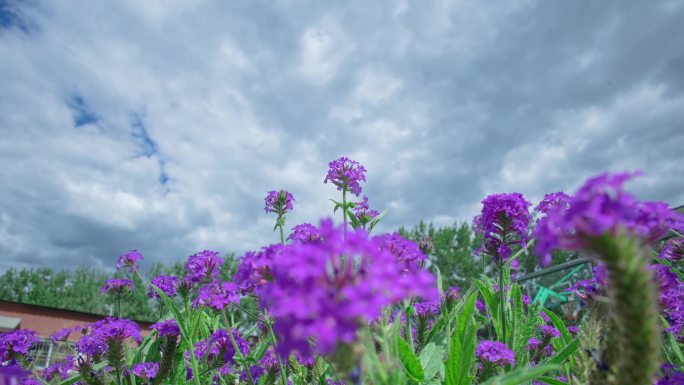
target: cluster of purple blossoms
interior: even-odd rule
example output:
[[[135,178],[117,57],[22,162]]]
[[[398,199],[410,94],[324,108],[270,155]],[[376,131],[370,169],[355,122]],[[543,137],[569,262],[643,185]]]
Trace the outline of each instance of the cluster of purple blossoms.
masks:
[[[194,345],[194,353],[196,359],[203,360],[208,363],[220,365],[222,366],[220,370],[223,375],[230,373],[231,366],[234,364],[234,357],[237,353],[226,330],[222,329],[218,329],[211,335],[209,339],[198,342]],[[249,345],[247,341],[242,338],[237,330],[230,330],[233,336],[241,353],[246,356],[249,352]],[[190,354],[189,351],[185,353],[186,360],[190,360]]]
[[[216,281],[203,286],[199,289],[197,297],[193,302],[192,306],[196,308],[199,306],[203,306],[215,309],[220,311],[232,303],[239,303],[239,288],[234,282],[224,282]]]
[[[160,290],[167,296],[171,298],[175,297],[181,282],[178,277],[161,275],[156,277],[151,280],[151,285],[156,286]],[[155,287],[150,287],[147,296],[150,298],[158,298],[160,297],[158,293],[154,288]]]
[[[184,267],[186,274],[185,280],[187,285],[191,286],[196,283],[207,282],[212,282],[220,272],[220,270],[224,263],[224,259],[220,257],[219,253],[214,251],[206,250],[190,256]]]
[[[550,211],[559,209],[567,209],[569,206],[570,196],[563,192],[557,192],[555,193],[545,194],[541,202],[535,207],[534,211],[544,214],[548,214]]]
[[[124,278],[112,278],[108,279],[100,290],[104,294],[108,294],[114,296],[122,296],[131,293],[135,287],[134,281]]]
[[[34,344],[40,342],[36,332],[28,329],[19,329],[6,332],[0,334],[0,363],[7,361],[13,360],[19,357],[28,355],[30,350]]]
[[[42,377],[47,381],[52,381],[57,375],[60,380],[66,380],[69,376],[69,372],[75,369],[76,365],[74,356],[68,356],[63,360],[55,363],[51,365],[44,369],[42,373]]]
[[[314,339],[317,352],[325,354],[333,352],[338,342],[350,343],[355,340],[357,330],[362,323],[379,318],[384,307],[415,296],[430,300],[438,300],[438,295],[434,285],[435,277],[425,270],[406,272],[403,265],[388,250],[380,248],[379,241],[369,238],[366,232],[360,230],[347,232],[345,237],[341,228],[333,226],[332,221],[326,220],[321,223],[320,231],[326,242],[316,243],[296,243],[289,245],[271,265],[272,280],[261,287],[258,293],[265,308],[279,320],[273,327],[281,338],[278,345],[279,352],[286,356],[295,351],[308,356],[311,350],[309,339]]]
[[[380,249],[387,251],[392,254],[395,258],[402,266],[404,271],[409,272],[419,271],[427,258],[425,254],[420,248],[417,243],[402,236],[398,232],[379,235],[373,238],[379,245]]]
[[[366,180],[366,169],[358,162],[345,157],[340,157],[339,159],[329,162],[329,168],[324,183],[330,182],[337,186],[337,189],[341,191],[349,191],[356,196],[360,195],[362,190],[359,182]]]
[[[649,267],[654,273],[654,277],[659,287],[659,301],[663,316],[670,326],[665,330],[671,333],[675,336],[679,336],[684,327],[684,283],[680,282],[678,276],[667,266],[660,264],[656,264]]]
[[[130,372],[139,378],[147,380],[151,380],[155,378],[159,370],[159,364],[156,362],[146,362],[144,363],[140,363],[132,366]]]
[[[294,198],[292,194],[284,190],[278,191],[269,191],[265,199],[265,208],[264,208],[267,213],[271,212],[280,215],[284,215],[284,214],[293,210],[293,206]]]
[[[499,264],[508,259],[512,254],[512,246],[516,244],[525,247],[528,236],[528,228],[531,216],[527,208],[532,205],[519,193],[510,193],[506,194],[496,194],[488,196],[482,201],[483,207],[481,213],[473,220],[474,231],[483,236],[483,244],[474,252],[488,254],[494,258],[495,263]]]
[[[319,229],[315,226],[308,223],[304,223],[297,225],[292,228],[292,233],[288,236],[287,240],[294,242],[309,243],[319,242],[322,241],[321,235]]]
[[[540,329],[543,337],[551,339],[552,338],[560,337],[560,331],[556,328],[552,326],[548,325],[542,325],[541,324]]]
[[[597,297],[604,296],[607,283],[607,272],[605,266],[600,264],[598,264],[592,267],[593,273],[592,278],[575,282],[567,291],[574,291],[577,296],[585,303],[590,303]]]
[[[542,341],[536,338],[532,337],[533,338],[529,338],[527,344],[527,350],[530,351],[535,351],[541,347],[542,343]]]
[[[116,341],[122,341],[130,339],[139,344],[142,342],[142,338],[139,326],[133,321],[126,319],[107,317],[88,326],[89,333],[83,336],[76,344],[76,351],[89,357],[99,356],[107,350],[108,343]]]
[[[661,374],[657,381],[653,385],[684,385],[684,372],[677,370],[674,366],[669,364],[666,364],[661,366]]]
[[[233,282],[235,282],[243,293],[252,293],[257,288],[271,280],[270,267],[274,259],[278,258],[283,250],[284,246],[280,244],[274,244],[262,248],[259,252],[248,252],[243,256],[233,277]]]
[[[50,338],[53,343],[56,343],[66,341],[70,335],[74,330],[70,328],[63,328],[51,334]]]
[[[492,364],[496,366],[515,365],[515,353],[503,343],[496,341],[489,341],[485,340],[479,342],[476,348],[476,356],[483,362]]]
[[[156,330],[159,336],[162,337],[166,336],[169,337],[175,337],[180,335],[180,329],[177,323],[173,318],[169,320],[161,321],[150,326],[151,329]]]
[[[668,260],[673,261],[679,261],[684,259],[684,237],[676,237],[668,240],[661,250],[659,254],[659,258]]]
[[[374,210],[375,209],[370,209],[367,196],[364,196],[362,201],[356,203],[353,209],[355,213],[354,214],[359,221],[364,224],[368,222],[379,215],[378,211]]]
[[[631,173],[618,173],[616,174],[603,174],[590,179],[571,197],[568,205],[561,205],[549,209],[547,215],[539,220],[534,231],[534,236],[537,240],[536,252],[541,258],[542,265],[548,265],[551,261],[551,252],[555,249],[579,250],[587,248],[589,240],[607,234],[614,235],[623,232],[649,242],[659,239],[672,229],[681,229],[684,225],[684,217],[670,209],[666,204],[658,202],[642,202],[623,190],[623,184],[637,174]]]
[[[418,302],[414,304],[415,312],[416,316],[423,318],[431,317],[440,313],[440,303],[433,301],[421,301],[423,302]]]
[[[130,251],[118,257],[116,264],[116,269],[119,270],[123,268],[131,268],[131,270],[135,271],[139,268],[138,261],[143,259],[143,256],[136,250],[130,250]]]

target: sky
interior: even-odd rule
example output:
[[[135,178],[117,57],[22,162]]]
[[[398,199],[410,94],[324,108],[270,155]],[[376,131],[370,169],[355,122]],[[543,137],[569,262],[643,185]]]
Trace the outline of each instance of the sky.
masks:
[[[329,161],[344,155],[363,163],[368,171],[363,193],[375,208],[387,211],[380,230],[387,231],[426,220],[441,226],[472,219],[486,194],[521,191],[534,204],[547,192],[575,190],[587,178],[606,171],[643,170],[646,175],[632,182],[629,189],[643,199],[663,200],[674,206],[684,205],[684,22],[684,1],[453,1],[449,0],[341,1],[210,1],[206,0],[30,1],[0,0],[0,269],[34,267],[70,268],[78,266],[111,269],[117,256],[134,247],[146,257],[147,263],[177,261],[203,249],[241,253],[279,240],[272,230],[275,218],[263,211],[263,200],[268,190],[285,189],[295,194],[295,211],[288,216],[288,226],[333,215],[331,199],[341,198],[333,186],[323,183]]]

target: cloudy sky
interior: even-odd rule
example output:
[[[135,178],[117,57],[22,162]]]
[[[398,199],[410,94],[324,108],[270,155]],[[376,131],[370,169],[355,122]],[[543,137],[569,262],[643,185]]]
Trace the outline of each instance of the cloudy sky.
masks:
[[[684,204],[684,9],[682,1],[506,1],[502,2],[433,0],[359,1],[36,1],[3,0],[0,6],[0,271],[12,267],[89,265],[108,269],[119,254],[136,247],[151,261],[173,261],[203,249],[241,252],[277,240],[272,230],[274,218],[263,213],[263,199],[268,189],[287,189],[297,197],[296,209],[287,223],[313,222],[332,213],[329,198],[338,198],[337,190],[323,183],[327,162],[344,154],[363,163],[369,171],[364,190],[374,207],[387,210],[385,230],[427,219],[441,225],[472,218],[486,193],[519,191],[535,202],[547,191],[574,190],[586,177],[608,170],[643,169],[648,175],[630,185],[642,198],[664,200],[675,206]]]

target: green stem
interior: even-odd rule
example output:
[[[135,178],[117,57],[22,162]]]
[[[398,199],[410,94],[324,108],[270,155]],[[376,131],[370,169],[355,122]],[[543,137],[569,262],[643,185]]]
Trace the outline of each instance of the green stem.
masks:
[[[245,372],[251,385],[256,385],[250,371],[246,364],[245,358],[240,349],[233,335],[233,330],[225,314],[225,312],[221,312],[222,318],[227,328],[227,333],[235,351],[239,358],[240,364]]]
[[[282,217],[282,215],[279,215],[278,219],[280,234],[280,238],[281,244],[285,245],[285,241]]]
[[[116,305],[116,316],[117,318],[121,318],[121,307],[120,303],[121,301],[121,297],[120,295],[116,295],[115,301]]]
[[[500,316],[502,331],[502,341],[506,344],[506,316],[505,312],[504,277],[504,267],[502,262],[499,266],[499,289],[500,311]]]
[[[413,338],[413,334],[411,326],[411,320],[409,312],[409,307],[412,306],[410,302],[408,305],[405,305],[404,312],[406,324],[405,329],[406,330],[405,335],[412,352],[415,352],[415,348]]]
[[[347,226],[347,222],[346,199],[346,188],[343,188],[343,192],[342,196],[343,208],[342,206],[343,212],[343,221],[344,225],[343,229],[343,233],[346,239]]]
[[[281,357],[277,350],[277,342],[275,334],[273,331],[270,321],[265,323],[269,334],[272,340],[274,349],[279,367],[280,377],[282,385],[287,385],[287,378],[286,367],[283,365]],[[265,318],[268,315],[264,314]]]

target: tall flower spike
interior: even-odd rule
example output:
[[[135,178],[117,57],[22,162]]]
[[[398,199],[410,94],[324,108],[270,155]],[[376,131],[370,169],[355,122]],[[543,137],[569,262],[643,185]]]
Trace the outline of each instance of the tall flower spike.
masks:
[[[366,169],[358,162],[345,157],[341,157],[333,161],[329,162],[329,168],[324,183],[332,182],[340,191],[349,191],[356,196],[360,195],[362,190],[360,183],[361,182],[366,180]]]
[[[217,277],[224,263],[224,259],[220,257],[218,252],[206,250],[189,257],[184,267],[186,274],[185,280],[191,284],[203,282],[211,282]]]
[[[618,347],[612,370],[611,384],[650,385],[657,370],[660,356],[659,343],[660,339],[658,310],[656,306],[658,291],[648,267],[649,256],[643,246],[673,228],[682,228],[682,217],[662,204],[650,202],[642,202],[623,190],[624,183],[638,174],[631,173],[601,174],[590,179],[580,188],[570,200],[568,207],[552,209],[538,223],[533,234],[538,241],[536,251],[542,258],[542,264],[550,262],[550,252],[556,248],[589,251],[594,258],[606,266],[608,286],[609,310],[615,325],[615,331],[610,333],[607,345]]]
[[[133,281],[129,279],[123,278],[113,278],[107,280],[104,285],[101,289],[101,293],[110,295],[115,296],[121,296],[129,294],[132,292],[135,286]]]

